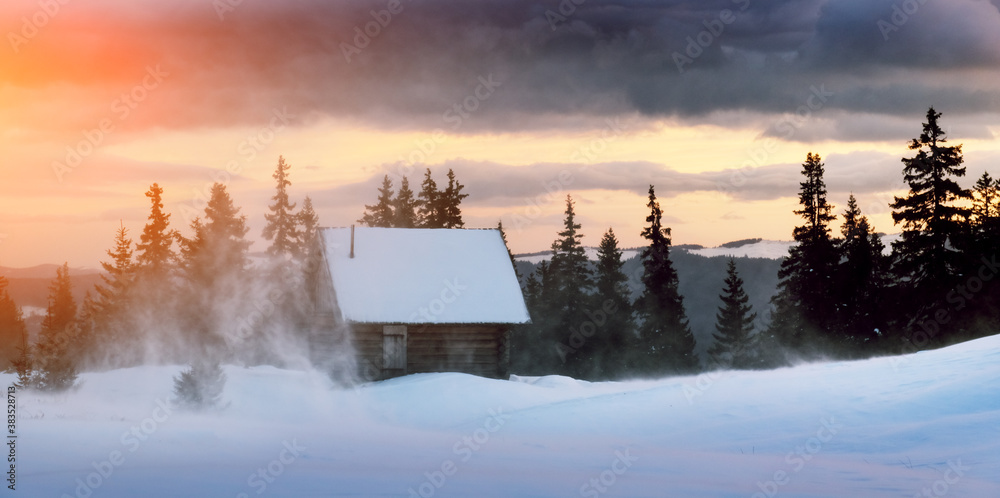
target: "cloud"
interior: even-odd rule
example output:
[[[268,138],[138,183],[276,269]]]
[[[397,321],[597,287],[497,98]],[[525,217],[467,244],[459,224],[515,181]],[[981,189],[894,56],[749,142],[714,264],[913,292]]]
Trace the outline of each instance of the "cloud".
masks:
[[[541,163],[519,166],[483,161],[457,159],[429,166],[440,189],[447,169],[453,169],[459,182],[466,186],[463,191],[469,194],[466,205],[478,207],[509,208],[560,201],[567,194],[577,195],[589,191],[622,191],[645,197],[650,184],[654,185],[658,198],[669,199],[685,194],[700,192],[717,192],[720,202],[737,201],[763,201],[796,196],[801,178],[801,164],[778,164],[748,169],[730,169],[692,173],[680,172],[660,164],[648,162],[606,162],[595,164]],[[824,158],[827,184],[831,195],[846,198],[850,192],[859,195],[885,193],[903,188],[900,158],[877,152],[856,152],[847,154],[832,154]],[[324,208],[362,207],[373,203],[384,174],[389,174],[395,189],[400,185],[401,174],[389,171],[374,174],[366,181],[310,192],[315,204]],[[412,189],[417,190],[422,168],[415,168],[416,176],[408,175]]]
[[[111,115],[114,102],[141,86],[150,66],[169,74],[157,88],[147,91],[128,119],[116,124],[123,130],[255,125],[275,109],[287,108],[298,125],[327,116],[350,118],[382,128],[439,128],[455,133],[519,130],[560,126],[614,114],[638,112],[647,116],[699,119],[721,111],[792,113],[808,98],[811,86],[823,84],[836,94],[823,108],[890,116],[914,116],[932,104],[949,113],[967,114],[1000,112],[1000,93],[994,84],[1000,68],[1000,10],[985,1],[926,2],[884,37],[878,21],[893,22],[894,2],[887,0],[697,0],[588,0],[553,25],[546,12],[559,12],[560,2],[515,0],[401,2],[392,14],[386,0],[245,2],[219,16],[210,2],[129,2],[105,0],[68,9],[16,52],[0,54],[0,82],[15,103],[5,114],[30,126],[53,125],[48,118],[56,108],[70,109],[59,124],[76,133]],[[450,119],[447,113],[466,102],[475,103],[475,110],[466,109],[469,119]],[[468,99],[482,94],[482,77],[500,82],[488,98]],[[36,6],[23,2],[7,12],[12,20]],[[691,57],[679,72],[676,54]]]

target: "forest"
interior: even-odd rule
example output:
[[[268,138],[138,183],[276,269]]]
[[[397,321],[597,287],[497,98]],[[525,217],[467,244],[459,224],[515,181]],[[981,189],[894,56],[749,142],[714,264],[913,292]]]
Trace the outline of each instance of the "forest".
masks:
[[[910,190],[890,205],[900,238],[888,252],[852,194],[839,214],[827,194],[822,157],[809,151],[802,165],[797,214],[803,221],[791,231],[795,244],[777,267],[777,292],[772,296],[751,296],[734,260],[729,260],[724,280],[698,283],[718,289],[714,316],[697,316],[695,321],[714,324],[711,343],[697,346],[678,276],[678,264],[691,264],[674,245],[653,185],[649,185],[643,239],[647,242],[633,261],[626,261],[613,227],[601,236],[597,261],[587,260],[573,197],[567,194],[563,227],[551,245],[551,258],[522,275],[512,254],[509,258],[522,286],[532,322],[510,331],[510,372],[529,375],[560,374],[588,380],[624,379],[727,369],[769,369],[822,358],[854,358],[900,354],[939,347],[996,333],[1000,324],[994,278],[999,268],[995,248],[1000,246],[1000,182],[984,172],[969,189],[957,182],[966,175],[961,145],[950,145],[939,122],[941,114],[930,108],[919,136],[908,143],[912,156],[902,158],[902,176]],[[123,225],[117,229],[99,282],[78,305],[73,296],[68,264],[61,266],[49,288],[48,306],[38,336],[30,339],[21,310],[8,293],[6,280],[0,277],[0,359],[3,368],[17,372],[20,386],[54,392],[72,387],[79,372],[160,363],[191,365],[175,382],[179,398],[195,405],[213,405],[224,381],[219,364],[307,366],[314,361],[309,352],[309,281],[319,261],[312,248],[320,222],[309,197],[293,203],[288,192],[290,167],[281,156],[273,175],[276,185],[262,237],[269,242],[263,262],[250,259],[247,222],[221,182],[214,185],[202,215],[192,221],[185,235],[173,227],[162,203],[163,190],[154,182],[145,194],[151,204],[148,220],[136,242]],[[366,205],[357,223],[372,226],[407,228],[464,228],[460,204],[467,196],[452,169],[440,189],[428,167],[417,193],[404,176],[397,191],[386,174],[373,205]],[[840,218],[839,235],[831,226]]]

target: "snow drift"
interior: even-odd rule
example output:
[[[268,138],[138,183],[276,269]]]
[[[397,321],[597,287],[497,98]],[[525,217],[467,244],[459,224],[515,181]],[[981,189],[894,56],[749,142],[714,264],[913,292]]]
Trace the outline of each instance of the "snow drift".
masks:
[[[59,395],[17,392],[16,487],[23,496],[401,496],[405,497],[460,496],[1000,496],[1000,335],[941,349],[901,357],[803,365],[774,371],[709,373],[696,376],[622,382],[590,383],[563,377],[520,378],[504,381],[451,373],[413,375],[351,389],[336,388],[321,374],[264,367],[227,367],[226,409],[208,413],[183,412],[170,403],[172,379],[183,367],[152,366],[83,374],[79,389]]]

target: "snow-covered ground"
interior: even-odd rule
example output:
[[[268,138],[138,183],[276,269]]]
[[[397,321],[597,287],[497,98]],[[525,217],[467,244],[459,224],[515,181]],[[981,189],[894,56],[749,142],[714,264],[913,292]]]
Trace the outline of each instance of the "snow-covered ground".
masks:
[[[1000,496],[1000,335],[942,349],[891,359],[809,364],[777,371],[720,373],[628,382],[588,383],[562,377],[492,380],[452,373],[414,375],[352,389],[335,389],[321,375],[266,367],[227,367],[226,408],[216,414],[185,413],[169,405],[173,378],[182,367],[145,367],[82,375],[79,389],[59,396],[17,392],[16,494],[10,496],[178,497],[327,496],[514,496],[745,496]],[[8,385],[13,377],[4,373],[0,379]]]
[[[757,243],[747,244],[735,248],[719,247],[687,250],[688,252],[706,257],[724,256],[775,259],[781,259],[787,256],[789,250],[795,243],[791,241],[783,241],[763,240]]]

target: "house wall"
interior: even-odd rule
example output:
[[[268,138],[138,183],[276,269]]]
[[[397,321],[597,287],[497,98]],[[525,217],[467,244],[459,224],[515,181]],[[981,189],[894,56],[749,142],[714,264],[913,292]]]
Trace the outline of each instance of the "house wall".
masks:
[[[358,375],[365,380],[376,380],[414,373],[443,372],[460,372],[492,378],[506,378],[509,343],[506,325],[467,325],[463,324],[449,325],[406,325],[406,370],[383,370],[384,349],[383,324],[352,324],[353,342],[358,359]]]

